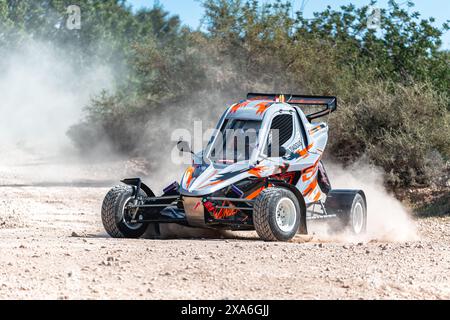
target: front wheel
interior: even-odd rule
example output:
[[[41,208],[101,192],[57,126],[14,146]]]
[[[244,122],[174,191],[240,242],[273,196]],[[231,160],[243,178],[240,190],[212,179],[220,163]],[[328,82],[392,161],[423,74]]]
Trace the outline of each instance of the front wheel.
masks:
[[[140,238],[146,231],[149,224],[143,223],[132,223],[132,213],[127,209],[127,205],[133,200],[133,187],[120,185],[110,190],[104,199],[101,212],[102,221],[105,229],[110,236],[114,238]],[[145,195],[141,189],[142,196],[146,196]]]
[[[256,230],[260,238],[266,241],[289,241],[295,236],[299,228],[301,216],[300,206],[296,197],[291,191],[281,188],[269,188],[264,190],[263,190],[254,203],[253,220]]]

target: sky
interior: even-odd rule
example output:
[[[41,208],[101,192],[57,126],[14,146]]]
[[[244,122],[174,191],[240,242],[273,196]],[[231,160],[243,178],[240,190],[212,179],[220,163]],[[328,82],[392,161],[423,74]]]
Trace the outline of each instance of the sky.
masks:
[[[166,10],[174,14],[179,15],[183,23],[195,29],[201,25],[201,18],[203,14],[203,9],[198,0],[158,0]],[[441,26],[446,20],[450,20],[450,0],[414,0],[415,6],[412,11],[417,11],[421,14],[422,18],[434,17],[436,20],[436,25]],[[295,9],[297,11],[303,8],[305,18],[312,17],[314,12],[321,11],[329,5],[333,8],[338,8],[342,5],[352,3],[359,7],[369,4],[370,0],[293,0]],[[136,10],[142,7],[151,7],[156,0],[127,0],[130,5]],[[443,47],[450,50],[450,32],[447,32],[443,37]],[[383,8],[387,7],[388,0],[378,0],[378,6]],[[401,4],[406,8],[406,0],[397,0],[397,3]],[[261,4],[271,2],[270,0],[260,0]]]

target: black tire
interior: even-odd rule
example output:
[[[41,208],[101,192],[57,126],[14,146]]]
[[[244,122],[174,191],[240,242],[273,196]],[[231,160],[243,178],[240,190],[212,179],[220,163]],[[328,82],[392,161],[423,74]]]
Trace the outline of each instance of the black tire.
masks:
[[[148,227],[147,223],[138,224],[134,225],[126,221],[127,218],[124,211],[124,208],[127,202],[132,197],[133,191],[131,186],[118,185],[108,192],[103,202],[101,214],[103,225],[107,233],[114,238],[139,238],[145,233]],[[141,194],[145,197],[145,194],[141,189]]]
[[[261,193],[254,202],[253,220],[256,231],[261,239],[267,241],[289,241],[295,236],[299,228],[301,217],[301,210],[296,196],[289,190],[282,188],[267,188],[261,192]],[[282,230],[277,222],[277,206],[282,200],[286,203],[286,198],[290,200],[294,205],[295,209],[295,221],[289,230]]]
[[[367,229],[367,206],[365,198],[361,194],[357,193],[354,198],[350,210],[346,210],[342,212],[337,215],[338,221],[337,228],[336,232],[349,232],[354,235],[362,235],[366,233]],[[356,214],[357,210],[362,210],[362,222],[355,224],[355,219],[352,218]],[[356,223],[358,220],[356,218]]]

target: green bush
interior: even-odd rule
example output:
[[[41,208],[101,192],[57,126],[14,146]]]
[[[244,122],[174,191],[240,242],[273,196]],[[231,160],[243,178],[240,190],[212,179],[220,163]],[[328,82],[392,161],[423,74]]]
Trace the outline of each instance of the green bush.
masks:
[[[379,82],[381,83],[362,84],[354,88],[354,92],[359,101],[352,103],[341,102],[340,111],[331,117],[332,137],[330,141],[330,150],[333,157],[345,163],[349,163],[361,157],[366,157],[370,162],[383,168],[387,174],[387,182],[393,186],[406,186],[439,183],[446,174],[446,160],[450,159],[450,114],[447,109],[447,100],[444,94],[440,94],[433,90],[429,84],[407,86],[395,83]]]

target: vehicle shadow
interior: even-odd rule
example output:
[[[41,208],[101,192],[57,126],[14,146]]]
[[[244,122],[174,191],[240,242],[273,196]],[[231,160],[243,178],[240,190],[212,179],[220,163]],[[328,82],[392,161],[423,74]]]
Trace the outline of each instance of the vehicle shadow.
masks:
[[[140,239],[155,240],[196,240],[200,241],[211,240],[225,240],[248,241],[261,241],[256,231],[233,231],[196,228],[183,226],[175,224],[160,224],[160,236],[156,237],[149,232],[146,232]],[[311,226],[313,226],[311,234],[306,235],[298,234],[289,242],[293,243],[326,242],[341,241],[339,235],[335,235],[331,238],[327,236],[319,229],[316,228],[322,224],[316,223]],[[77,237],[88,239],[107,239],[112,238],[104,231],[94,234],[74,235]]]
[[[167,224],[165,225],[160,225],[160,237],[157,239],[168,240],[228,240],[246,240],[253,241],[259,239],[255,231],[231,231],[219,230],[196,228],[188,227],[175,224]],[[149,239],[155,238],[150,235],[144,235],[144,238]]]
[[[228,240],[251,241],[259,240],[259,239],[255,231],[243,231],[237,232],[194,228],[176,225],[160,225],[160,234],[159,238],[147,233],[142,236],[141,239],[154,240],[196,240],[200,241],[209,240]],[[86,239],[106,239],[111,238],[106,232],[92,233],[85,234],[73,232],[71,236],[74,237]]]

